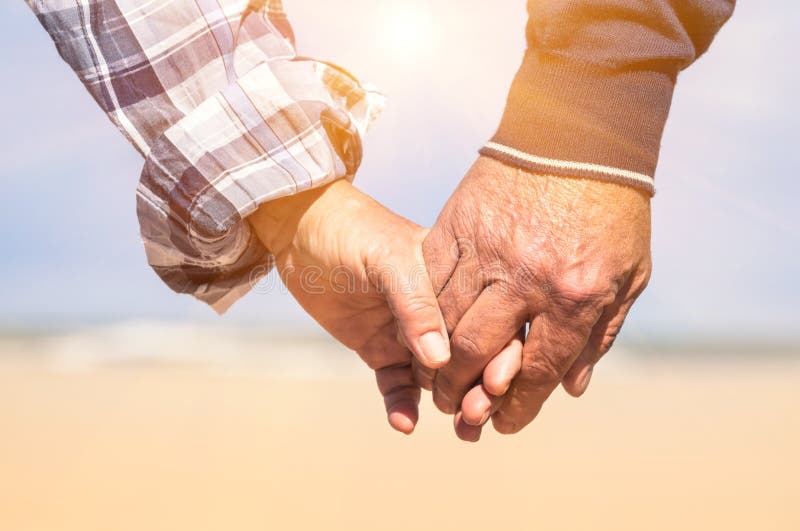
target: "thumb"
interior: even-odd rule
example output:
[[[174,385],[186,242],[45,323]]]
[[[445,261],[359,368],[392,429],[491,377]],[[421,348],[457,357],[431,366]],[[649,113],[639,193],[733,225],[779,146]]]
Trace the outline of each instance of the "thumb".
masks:
[[[374,270],[370,276],[375,284],[384,296],[395,318],[398,331],[398,338],[424,367],[431,369],[437,369],[447,364],[450,358],[450,345],[445,325],[430,278],[425,267],[420,244],[415,246],[415,251],[391,261],[393,265],[385,265]]]

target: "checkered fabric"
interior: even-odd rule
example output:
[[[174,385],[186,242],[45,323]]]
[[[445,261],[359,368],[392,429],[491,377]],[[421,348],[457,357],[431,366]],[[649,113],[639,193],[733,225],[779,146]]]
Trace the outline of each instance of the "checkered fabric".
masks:
[[[246,219],[262,203],[354,175],[361,160],[361,139],[383,105],[383,96],[332,64],[297,57],[292,32],[280,0],[26,0],[54,41],[59,52],[111,120],[146,159],[137,191],[137,210],[148,261],[160,277],[176,292],[192,294],[222,314],[272,267],[272,257],[255,236]]]

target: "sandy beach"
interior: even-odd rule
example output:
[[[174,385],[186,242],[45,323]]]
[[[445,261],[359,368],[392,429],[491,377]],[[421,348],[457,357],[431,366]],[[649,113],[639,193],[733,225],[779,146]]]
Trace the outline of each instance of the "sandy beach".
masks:
[[[388,429],[371,375],[347,353],[325,340],[304,341],[208,331],[199,337],[192,331],[143,330],[135,327],[98,333],[64,334],[54,337],[13,337],[0,340],[0,529],[12,531],[75,530],[405,530],[409,529],[600,530],[800,530],[800,357],[797,352],[772,356],[659,356],[620,349],[599,370],[588,395],[577,401],[558,391],[533,427],[513,438],[487,433],[478,445],[461,444],[450,431],[450,419],[436,412],[425,395],[421,425],[411,438]],[[162,355],[137,356],[161,344]]]

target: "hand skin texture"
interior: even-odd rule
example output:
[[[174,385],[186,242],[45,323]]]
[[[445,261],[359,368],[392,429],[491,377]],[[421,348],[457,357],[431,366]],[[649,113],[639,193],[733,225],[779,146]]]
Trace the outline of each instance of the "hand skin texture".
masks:
[[[532,421],[559,382],[574,397],[586,392],[595,365],[611,347],[633,303],[646,287],[651,272],[649,195],[633,188],[593,180],[550,176],[529,173],[484,156],[475,163],[452,196],[423,245],[426,260],[451,340],[452,361],[435,374],[434,403],[444,412],[455,415],[456,434],[464,440],[477,441],[489,417],[498,433],[516,433]],[[504,348],[521,354],[521,361],[505,355],[503,364],[493,358]],[[501,372],[521,368],[510,387]],[[522,346],[522,331],[529,322],[530,328]]]
[[[428,231],[391,212],[345,181],[337,181],[327,186],[269,202],[249,219],[259,238],[275,256],[278,272],[291,293],[309,314],[341,343],[355,351],[376,373],[379,389],[384,397],[389,423],[399,431],[410,435],[417,423],[420,390],[411,361],[417,359],[420,367],[437,370],[448,362],[450,355],[446,329],[423,261],[421,245]]]

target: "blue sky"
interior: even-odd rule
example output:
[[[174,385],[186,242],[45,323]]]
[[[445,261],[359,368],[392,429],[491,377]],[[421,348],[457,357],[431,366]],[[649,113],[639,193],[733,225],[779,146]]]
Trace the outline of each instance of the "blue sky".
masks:
[[[681,77],[663,143],[654,208],[654,275],[649,289],[632,312],[625,335],[628,339],[703,337],[744,339],[800,337],[800,216],[798,206],[800,151],[799,71],[795,48],[800,9],[796,1],[742,2],[708,54]],[[2,150],[0,209],[0,294],[0,326],[96,323],[126,319],[160,319],[220,322],[212,312],[190,298],[171,294],[146,266],[135,217],[134,192],[142,161],[113,128],[56,53],[50,41],[21,0],[0,5],[0,61],[4,81],[0,87],[0,143]],[[356,183],[383,203],[419,223],[429,225],[498,122],[507,89],[523,51],[524,0],[506,0],[488,10],[484,1],[410,0],[402,3],[367,0],[286,0],[298,37],[300,54],[333,60],[387,92],[390,106],[367,139],[366,158]],[[305,328],[315,326],[284,292],[249,295],[221,322]]]

